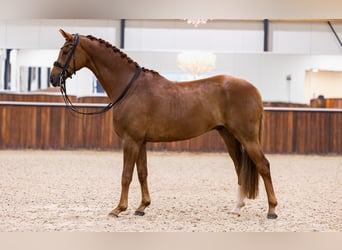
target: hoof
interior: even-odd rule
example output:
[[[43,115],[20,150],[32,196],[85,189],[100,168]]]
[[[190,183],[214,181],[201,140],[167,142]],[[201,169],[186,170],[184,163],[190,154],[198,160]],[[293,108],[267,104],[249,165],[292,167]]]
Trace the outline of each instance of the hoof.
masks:
[[[118,218],[119,217],[118,214],[112,212],[107,215],[110,217]]]
[[[141,211],[135,211],[134,215],[139,216],[144,216],[145,214],[145,212]]]
[[[267,219],[277,219],[278,215],[277,217],[277,214],[268,214],[267,217]]]
[[[232,211],[227,213],[234,216],[240,217],[242,215],[238,212]]]

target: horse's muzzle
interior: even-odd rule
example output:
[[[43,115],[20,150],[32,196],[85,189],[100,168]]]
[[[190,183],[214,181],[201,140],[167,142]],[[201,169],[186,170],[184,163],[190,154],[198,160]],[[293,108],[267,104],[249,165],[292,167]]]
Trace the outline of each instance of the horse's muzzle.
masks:
[[[59,74],[50,74],[50,83],[55,87],[57,87],[61,85],[61,75]]]

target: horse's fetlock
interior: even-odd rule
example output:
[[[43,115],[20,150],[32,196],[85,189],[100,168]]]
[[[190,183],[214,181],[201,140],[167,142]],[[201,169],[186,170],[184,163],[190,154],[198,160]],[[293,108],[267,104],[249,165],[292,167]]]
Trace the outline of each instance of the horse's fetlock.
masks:
[[[128,207],[127,205],[119,205],[116,210],[119,210],[121,212],[126,211]]]
[[[146,207],[150,205],[151,203],[151,201],[150,200],[147,200],[143,201],[143,203]]]

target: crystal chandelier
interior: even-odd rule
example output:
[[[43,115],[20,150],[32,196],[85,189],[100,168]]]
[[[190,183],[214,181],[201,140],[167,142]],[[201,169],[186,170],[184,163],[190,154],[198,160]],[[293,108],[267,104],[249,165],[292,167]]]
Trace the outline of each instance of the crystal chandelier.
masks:
[[[215,68],[216,60],[216,55],[212,53],[208,52],[196,51],[189,51],[187,52],[183,52],[179,54],[177,58],[178,66],[182,71],[189,73],[192,75],[194,79],[196,79],[201,75],[208,73],[214,69]]]

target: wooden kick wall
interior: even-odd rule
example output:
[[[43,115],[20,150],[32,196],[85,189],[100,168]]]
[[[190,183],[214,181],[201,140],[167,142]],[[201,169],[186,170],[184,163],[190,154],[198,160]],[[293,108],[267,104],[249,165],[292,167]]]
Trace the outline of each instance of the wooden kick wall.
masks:
[[[20,102],[8,101],[3,101],[0,94],[0,149],[122,149],[121,140],[114,134],[112,123],[113,113],[110,111],[105,114],[87,117],[75,114],[65,108],[65,104],[61,102],[61,96],[51,98],[47,95],[37,95],[40,97],[21,97]],[[264,151],[268,153],[329,154],[342,154],[342,110],[338,109],[283,108],[265,107],[264,127],[262,139]],[[190,140],[177,142],[148,144],[149,150],[220,152],[226,150],[224,144],[216,131],[212,131],[204,135]],[[74,102],[84,105],[83,109],[89,111],[100,107],[102,102],[107,101],[97,97],[93,99],[91,97],[80,99],[73,97]],[[57,101],[47,103],[47,99]],[[85,100],[89,104],[84,104]]]

